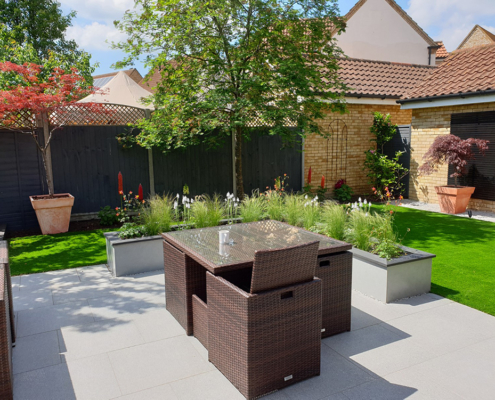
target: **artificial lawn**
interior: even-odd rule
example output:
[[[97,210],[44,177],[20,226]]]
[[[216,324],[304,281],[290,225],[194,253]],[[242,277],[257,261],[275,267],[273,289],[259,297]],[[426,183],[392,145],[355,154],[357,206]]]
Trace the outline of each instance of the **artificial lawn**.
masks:
[[[59,234],[42,236],[44,235],[15,238],[9,240],[9,258],[12,275],[28,274],[62,269],[101,264],[105,264],[107,260],[105,239],[102,233],[112,229],[104,230],[100,230],[73,232]]]
[[[395,225],[400,236],[404,235],[409,227],[411,231],[404,237],[403,245],[432,253],[438,256],[433,260],[432,279],[432,292],[455,301],[488,313],[495,316],[495,223],[461,217],[417,210],[403,207],[394,207],[395,213]]]

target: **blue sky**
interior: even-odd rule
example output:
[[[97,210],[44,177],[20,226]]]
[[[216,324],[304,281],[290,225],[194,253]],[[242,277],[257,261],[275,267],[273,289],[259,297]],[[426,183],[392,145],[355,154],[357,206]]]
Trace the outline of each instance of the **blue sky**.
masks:
[[[454,50],[476,23],[495,33],[495,0],[397,0],[398,4],[435,40],[443,40],[449,51]],[[122,52],[111,50],[106,42],[124,40],[125,36],[114,28],[113,21],[120,18],[126,10],[133,7],[134,0],[58,0],[62,5],[62,9],[66,12],[73,10],[77,11],[78,15],[67,33],[69,37],[76,40],[80,46],[93,55],[93,61],[97,61],[101,64],[95,73],[104,73],[113,71],[111,65],[122,58]],[[346,14],[358,0],[338,0],[341,14]],[[135,67],[144,75],[147,71],[141,63],[136,63]]]

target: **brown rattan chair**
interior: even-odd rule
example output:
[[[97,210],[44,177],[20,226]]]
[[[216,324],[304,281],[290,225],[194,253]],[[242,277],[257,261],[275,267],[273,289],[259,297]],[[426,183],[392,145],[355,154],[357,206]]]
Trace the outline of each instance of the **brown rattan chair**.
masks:
[[[10,270],[8,260],[7,242],[0,241],[0,399],[8,400],[13,398],[13,380],[12,357],[12,346],[15,341],[15,332],[14,313],[12,301],[12,292]]]
[[[321,280],[313,278],[317,261],[318,241],[307,244],[283,249],[256,252],[250,281],[244,281],[242,274],[230,275],[229,280],[224,277],[207,273],[208,345],[209,359],[234,385],[246,398],[251,399],[282,388],[320,373],[321,336]]]

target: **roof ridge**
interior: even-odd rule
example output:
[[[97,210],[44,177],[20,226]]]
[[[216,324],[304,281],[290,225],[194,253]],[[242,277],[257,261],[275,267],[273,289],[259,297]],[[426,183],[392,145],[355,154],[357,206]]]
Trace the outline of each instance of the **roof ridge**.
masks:
[[[378,63],[390,65],[399,65],[416,67],[434,69],[438,67],[436,66],[424,65],[420,64],[406,63],[396,62],[390,61],[376,60],[364,59],[348,57],[337,57],[340,59],[344,59],[365,62],[374,63]]]
[[[459,48],[451,52],[450,54],[457,54],[465,52],[470,52],[470,51],[474,52],[493,47],[495,47],[495,40],[494,43],[476,46],[465,48],[459,49]]]
[[[495,34],[493,34],[493,33],[489,31],[485,28],[480,25],[479,26],[484,32],[485,33],[493,40],[495,41]]]

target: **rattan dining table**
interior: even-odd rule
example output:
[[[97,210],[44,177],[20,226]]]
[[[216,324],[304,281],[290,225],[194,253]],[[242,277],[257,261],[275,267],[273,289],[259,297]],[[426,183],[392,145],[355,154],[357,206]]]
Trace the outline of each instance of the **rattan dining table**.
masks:
[[[207,347],[204,323],[193,324],[193,296],[203,300],[203,310],[195,306],[196,317],[204,320],[207,316],[206,311],[207,296],[206,289],[206,271],[222,276],[231,276],[241,274],[249,275],[252,267],[256,251],[263,250],[279,249],[296,245],[319,241],[318,262],[315,275],[323,281],[322,294],[323,315],[322,322],[322,337],[350,330],[352,263],[351,245],[304,229],[273,220],[266,220],[257,222],[232,224],[209,228],[180,230],[163,234],[166,308],[183,327],[188,335],[194,335]],[[223,230],[229,230],[229,243],[219,245],[219,232]]]

